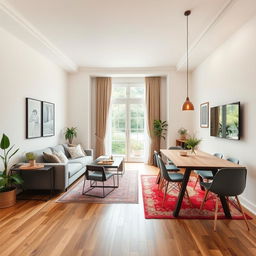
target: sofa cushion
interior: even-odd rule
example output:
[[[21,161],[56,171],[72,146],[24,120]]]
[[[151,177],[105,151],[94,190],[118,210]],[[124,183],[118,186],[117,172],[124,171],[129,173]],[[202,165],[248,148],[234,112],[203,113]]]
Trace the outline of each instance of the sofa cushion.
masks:
[[[60,145],[56,145],[55,147],[51,147],[52,153],[58,152],[62,152],[66,155],[64,147],[62,144],[58,144]]]
[[[71,177],[81,170],[83,167],[81,163],[68,163],[68,174],[69,178]]]
[[[92,161],[92,157],[90,156],[84,156],[86,157],[82,157],[74,159],[69,159],[69,163],[78,163],[82,164],[83,167],[87,166],[86,165],[91,163]]]
[[[61,161],[58,157],[57,155],[53,154],[49,154],[45,152],[43,152],[43,157],[45,161],[45,162],[50,163],[61,163]]]
[[[72,159],[81,158],[79,157],[84,157],[85,155],[85,154],[80,145],[80,144],[75,147],[67,147],[68,150],[70,154]]]
[[[54,155],[56,155],[58,157],[61,162],[62,163],[66,164],[68,161],[68,159],[65,154],[61,151],[57,152],[55,150]]]

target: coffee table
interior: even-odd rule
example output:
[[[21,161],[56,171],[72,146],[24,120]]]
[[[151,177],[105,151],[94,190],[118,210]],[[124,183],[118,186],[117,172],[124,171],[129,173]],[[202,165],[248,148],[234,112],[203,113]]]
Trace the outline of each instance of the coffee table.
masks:
[[[98,162],[100,162],[104,160],[104,159],[108,159],[108,156],[100,156],[91,164],[96,165],[102,166],[109,171],[112,170],[116,171],[117,172],[113,174],[117,176],[117,186],[115,187],[119,187],[119,178],[120,174],[121,176],[125,173],[124,162],[124,157],[118,157],[120,156],[114,157],[113,156],[113,161],[115,161],[111,164],[98,164]]]

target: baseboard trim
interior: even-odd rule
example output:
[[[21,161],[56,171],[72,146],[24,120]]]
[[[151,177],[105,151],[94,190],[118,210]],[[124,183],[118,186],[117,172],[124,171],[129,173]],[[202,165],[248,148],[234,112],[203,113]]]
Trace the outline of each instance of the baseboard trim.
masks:
[[[255,215],[256,215],[256,205],[255,205],[248,200],[242,196],[239,196],[239,198],[241,202],[242,205],[248,210]]]

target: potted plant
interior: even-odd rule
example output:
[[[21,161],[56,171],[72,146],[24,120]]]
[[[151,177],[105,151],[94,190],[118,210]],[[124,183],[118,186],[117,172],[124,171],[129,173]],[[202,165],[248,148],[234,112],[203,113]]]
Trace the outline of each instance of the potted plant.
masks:
[[[26,154],[26,158],[27,160],[30,164],[30,166],[35,166],[36,164],[36,155],[34,153],[30,152],[29,152],[27,153]]]
[[[168,126],[167,121],[158,120],[154,120],[153,127],[154,131],[154,135],[162,138],[165,140],[166,133],[167,129]]]
[[[69,144],[72,144],[74,138],[77,137],[77,128],[75,127],[70,127],[72,128],[67,128],[65,132],[65,139],[68,140]]]
[[[23,182],[21,178],[18,174],[11,174],[9,170],[9,163],[12,157],[17,153],[19,149],[17,149],[13,151],[14,145],[10,147],[10,142],[8,137],[4,134],[3,135],[0,143],[0,147],[3,151],[3,155],[2,153],[0,156],[3,162],[3,170],[0,174],[0,208],[4,208],[9,207],[15,204],[16,202],[16,188],[14,185],[18,184],[22,184]]]
[[[201,139],[198,139],[194,136],[190,137],[187,141],[186,139],[186,147],[189,149],[191,149],[191,153],[192,153],[196,154],[195,149],[199,144],[201,141]]]
[[[186,140],[186,137],[188,133],[187,129],[183,128],[181,128],[178,130],[179,136],[180,134],[180,139],[185,140]]]

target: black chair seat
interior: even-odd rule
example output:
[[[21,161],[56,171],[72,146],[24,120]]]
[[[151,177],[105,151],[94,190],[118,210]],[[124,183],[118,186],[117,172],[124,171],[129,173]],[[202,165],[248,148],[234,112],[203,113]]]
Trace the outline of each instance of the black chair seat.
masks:
[[[170,181],[175,182],[182,182],[183,180],[183,174],[179,173],[168,173],[170,180]]]
[[[200,183],[206,190],[210,190],[209,189],[211,186],[211,182],[202,182]]]
[[[88,176],[88,180],[101,181],[103,181],[103,177],[102,172],[101,172],[93,171],[95,172],[90,172],[90,174]],[[106,180],[107,180],[115,174],[111,173],[105,172]]]
[[[169,171],[177,171],[177,173],[180,169],[176,166],[172,164],[167,165],[165,166],[168,172]]]
[[[195,173],[202,177],[204,179],[213,179],[213,175],[212,171],[202,170],[195,170]]]

